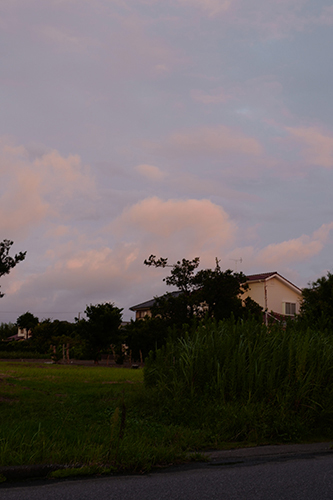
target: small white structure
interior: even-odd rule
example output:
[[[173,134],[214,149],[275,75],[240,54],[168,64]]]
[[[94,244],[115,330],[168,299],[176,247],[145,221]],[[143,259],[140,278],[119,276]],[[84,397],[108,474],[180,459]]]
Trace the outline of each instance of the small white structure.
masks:
[[[32,333],[31,329],[22,328],[18,328],[17,339],[20,340],[27,340],[32,337]]]

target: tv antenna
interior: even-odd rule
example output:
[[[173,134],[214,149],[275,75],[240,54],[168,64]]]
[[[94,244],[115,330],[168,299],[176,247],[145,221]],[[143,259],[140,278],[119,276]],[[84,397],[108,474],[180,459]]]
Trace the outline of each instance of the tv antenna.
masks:
[[[237,267],[238,261],[241,265],[243,261],[243,259],[241,258],[237,259],[229,259],[235,262],[235,272],[237,272]]]

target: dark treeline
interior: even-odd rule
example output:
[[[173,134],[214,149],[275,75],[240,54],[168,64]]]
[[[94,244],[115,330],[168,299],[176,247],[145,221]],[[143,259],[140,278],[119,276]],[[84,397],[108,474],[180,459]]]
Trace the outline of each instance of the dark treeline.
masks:
[[[142,319],[125,324],[122,323],[122,310],[111,303],[105,303],[87,306],[85,311],[86,319],[75,318],[74,322],[46,319],[41,320],[28,311],[18,317],[16,323],[0,323],[0,339],[4,340],[16,334],[18,327],[29,334],[29,338],[20,341],[2,342],[0,351],[10,353],[16,352],[50,356],[55,360],[60,359],[64,353],[72,359],[93,359],[97,362],[103,355],[112,355],[117,363],[122,363],[127,358],[134,362],[144,360],[150,352],[162,348],[170,339],[174,341],[184,336],[184,332],[195,329],[201,324],[211,320],[219,321],[231,318],[237,322],[244,322],[250,319],[261,324],[263,316],[262,308],[251,299],[242,300],[242,295],[247,288],[245,274],[230,271],[222,271],[217,260],[215,269],[197,270],[200,261],[197,257],[191,261],[184,259],[172,265],[167,265],[167,259],[157,259],[154,255],[144,262],[147,266],[164,267],[171,267],[170,274],[164,280],[168,286],[176,287],[180,293],[176,295],[168,293],[156,299],[150,315]],[[324,331],[331,331],[333,327],[333,275],[328,273],[327,277],[320,278],[303,290],[303,301],[300,315],[292,319],[301,329],[309,326]]]

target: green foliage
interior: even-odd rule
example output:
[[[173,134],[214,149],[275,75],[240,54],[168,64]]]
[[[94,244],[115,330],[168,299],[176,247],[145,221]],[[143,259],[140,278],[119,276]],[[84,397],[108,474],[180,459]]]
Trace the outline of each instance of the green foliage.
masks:
[[[113,345],[115,349],[120,348],[123,340],[122,332],[120,329],[122,317],[122,309],[118,308],[111,303],[104,303],[100,304],[87,306],[85,313],[88,319],[87,320],[83,319],[77,321],[76,327],[76,331],[81,338],[85,340],[87,351],[90,357],[96,361],[98,361],[103,351],[108,351],[111,345]]]
[[[256,302],[248,297],[243,305],[241,297],[248,287],[246,283],[247,277],[242,273],[236,273],[230,270],[222,271],[217,258],[215,270],[206,269],[195,272],[199,265],[199,257],[192,260],[183,259],[172,265],[168,265],[166,257],[158,259],[152,254],[148,260],[143,261],[145,265],[159,267],[171,267],[170,275],[164,279],[167,285],[178,287],[178,293],[168,293],[161,297],[157,298],[152,309],[153,316],[162,318],[171,326],[182,327],[183,324],[189,324],[194,317],[198,318],[209,317],[219,320],[231,317],[240,318],[247,318],[253,316],[262,321],[262,309]]]
[[[0,277],[9,273],[17,264],[25,259],[26,252],[22,252],[15,254],[13,258],[9,254],[10,249],[14,242],[6,239],[0,242]],[[0,292],[0,297],[4,297],[4,294]]]
[[[25,359],[29,360],[36,359],[49,359],[51,355],[47,354],[44,354],[36,353],[36,351],[33,351],[26,349],[23,350],[21,346],[17,346],[14,350],[4,349],[4,345],[0,345],[0,359],[13,359],[20,360]],[[16,342],[16,344],[20,344],[22,342]]]
[[[320,328],[333,328],[333,274],[327,272],[327,277],[321,277],[316,281],[311,283],[309,287],[302,290],[303,300],[301,306],[301,319],[305,320],[305,322],[316,325]]]
[[[17,327],[15,324],[11,323],[1,323],[0,326],[0,340],[3,340],[16,334],[17,332]]]
[[[79,339],[75,337],[75,325],[69,322],[65,321],[45,319],[36,326],[33,331],[33,335],[30,341],[32,348],[41,353],[48,353],[51,345],[62,347],[63,344],[69,344],[71,348],[78,343]]]
[[[33,331],[36,326],[38,325],[39,321],[38,317],[34,316],[31,312],[26,312],[17,318],[16,325],[20,328]]]
[[[131,351],[133,361],[140,361],[140,351],[144,360],[151,350],[158,349],[164,345],[168,334],[168,328],[166,322],[157,317],[154,318],[146,318],[139,321],[131,321],[131,323],[126,326],[124,331],[126,339],[126,343]]]
[[[145,384],[147,388],[155,388],[163,400],[162,404],[174,415],[182,411],[182,418],[196,418],[206,426],[205,406],[209,407],[215,425],[226,417],[231,408],[244,424],[245,414],[249,423],[250,413],[252,424],[240,432],[240,422],[236,425],[234,435],[246,440],[255,426],[257,437],[268,438],[293,439],[311,428],[319,427],[333,415],[333,341],[329,335],[315,330],[302,330],[298,324],[290,323],[285,330],[279,326],[272,326],[268,329],[261,323],[252,320],[239,322],[230,319],[220,322],[203,322],[197,328],[185,331],[183,337],[150,354],[145,367]],[[197,418],[193,416],[193,406],[200,408]],[[297,432],[287,432],[288,427],[292,429],[292,421]],[[274,426],[267,424],[274,421]],[[235,411],[236,407],[243,410]],[[265,416],[260,418],[260,412]]]
[[[247,288],[246,281],[246,276],[242,273],[236,273],[230,270],[222,272],[217,260],[215,270],[207,269],[198,272],[195,279],[199,290],[197,300],[198,302],[207,304],[208,311],[208,315],[218,320],[228,318],[232,315],[237,318],[242,317],[244,313],[241,296]]]
[[[156,259],[156,256],[150,255],[148,259],[144,261],[144,264],[148,266],[161,267],[170,267],[172,268],[169,276],[163,279],[168,286],[174,286],[178,288],[182,293],[187,294],[194,290],[196,287],[195,280],[194,282],[195,275],[194,271],[198,268],[200,260],[198,256],[192,260],[182,259],[182,261],[177,261],[177,263],[173,265],[167,265],[167,258]]]
[[[194,316],[194,312],[196,304],[196,297],[194,293],[190,294],[185,294],[181,292],[175,292],[173,293],[167,293],[161,297],[157,297],[151,311],[153,317],[162,319],[167,327],[172,327],[181,328],[183,324],[187,324],[190,323]]]

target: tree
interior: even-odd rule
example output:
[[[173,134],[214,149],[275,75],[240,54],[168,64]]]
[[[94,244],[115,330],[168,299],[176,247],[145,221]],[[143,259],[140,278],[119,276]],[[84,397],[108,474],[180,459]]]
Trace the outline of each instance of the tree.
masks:
[[[197,274],[195,280],[199,289],[198,298],[201,303],[206,303],[208,315],[218,320],[228,318],[232,315],[237,319],[243,317],[245,311],[241,296],[248,287],[246,283],[247,279],[243,272],[238,273],[234,272],[229,269],[223,272],[220,267],[218,259],[216,259],[216,266],[214,270],[210,269],[201,270]]]
[[[186,294],[192,292],[197,286],[195,279],[195,275],[194,271],[198,268],[200,260],[199,257],[196,257],[192,260],[182,259],[182,261],[177,261],[176,264],[172,265],[167,264],[167,258],[156,259],[156,256],[152,255],[147,259],[143,263],[148,266],[161,267],[170,267],[172,268],[169,276],[163,279],[168,286],[176,286],[178,290]]]
[[[257,317],[261,317],[262,308],[250,298],[243,304],[241,296],[248,287],[246,283],[247,279],[243,273],[236,273],[230,270],[222,271],[217,258],[215,269],[206,269],[195,272],[199,265],[199,258],[197,257],[191,261],[184,259],[171,266],[167,264],[167,258],[156,259],[153,254],[143,264],[158,267],[171,267],[170,276],[164,278],[165,284],[176,286],[179,292],[178,297],[173,294],[167,294],[157,299],[155,305],[152,310],[153,316],[160,316],[172,324],[181,325],[190,321],[194,316],[199,317],[208,316],[220,320],[234,315],[235,318],[244,318],[253,314]]]
[[[103,303],[101,304],[87,306],[85,313],[88,319],[87,320],[83,319],[80,320],[76,319],[77,323],[77,331],[82,338],[86,341],[88,351],[96,363],[100,358],[103,350],[108,350],[112,344],[117,347],[121,344],[121,332],[120,328],[122,319],[122,309],[118,308],[111,303]]]
[[[308,323],[319,325],[324,328],[333,327],[333,275],[329,271],[327,275],[320,278],[314,282],[309,283],[309,287],[302,290],[302,294],[303,300],[301,305],[300,318]]]
[[[179,294],[168,293],[161,297],[157,298],[152,311],[153,316],[160,316],[172,325],[181,325],[190,321],[193,317],[195,310],[195,306],[196,300],[195,293],[199,286],[195,279],[196,275],[195,272],[199,265],[200,260],[198,256],[191,260],[183,259],[170,266],[167,258],[162,258],[156,259],[156,256],[151,255],[148,259],[144,261],[144,265],[158,267],[171,267],[170,275],[163,279],[168,286],[174,286],[178,288]]]
[[[3,323],[3,321],[0,325],[0,340],[2,340],[6,339],[11,336],[15,335],[17,332],[17,327],[15,324],[8,322],[10,323]]]
[[[0,242],[0,278],[4,275],[9,274],[10,270],[14,268],[17,264],[25,259],[26,252],[21,252],[12,257],[9,254],[10,249],[14,242],[6,239]],[[0,293],[0,297],[4,297],[4,293]]]
[[[151,318],[146,317],[138,321],[132,321],[125,327],[126,341],[132,356],[132,361],[138,361],[147,357],[150,351],[160,348],[165,344],[168,334],[168,330],[166,322],[159,317]]]
[[[70,343],[71,347],[75,343],[74,332],[74,324],[66,321],[54,320],[52,323],[51,319],[45,319],[34,328],[32,338],[30,342],[32,347],[41,353],[48,353],[52,344],[58,346],[60,345]]]
[[[16,324],[18,328],[22,329],[26,329],[27,333],[30,329],[32,332],[34,328],[38,325],[39,321],[38,317],[34,316],[31,312],[26,312],[17,318]]]

